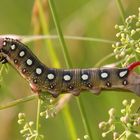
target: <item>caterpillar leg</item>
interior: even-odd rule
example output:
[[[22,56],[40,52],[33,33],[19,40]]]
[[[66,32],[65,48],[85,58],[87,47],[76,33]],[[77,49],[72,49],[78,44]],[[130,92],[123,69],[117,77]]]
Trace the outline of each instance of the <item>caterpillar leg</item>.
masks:
[[[90,92],[94,93],[95,95],[99,95],[101,91],[101,88],[94,88],[90,89]]]
[[[0,60],[1,63],[4,64],[8,62],[6,58],[5,57],[1,57]]]

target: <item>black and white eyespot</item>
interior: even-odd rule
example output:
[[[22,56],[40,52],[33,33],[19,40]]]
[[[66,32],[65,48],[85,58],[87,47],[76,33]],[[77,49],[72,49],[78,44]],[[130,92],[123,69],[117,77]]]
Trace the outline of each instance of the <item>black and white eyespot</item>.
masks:
[[[47,77],[49,80],[53,80],[55,77],[56,76],[52,73],[49,73],[47,76]]]
[[[89,79],[89,75],[87,74],[82,74],[81,77],[81,79],[85,81]]]
[[[70,81],[72,77],[68,74],[67,74],[63,76],[64,81]]]
[[[29,58],[29,59],[26,60],[26,64],[29,66],[31,66],[33,64],[33,60]]]
[[[41,75],[43,71],[42,68],[38,67],[35,69],[35,71],[37,75]]]
[[[25,52],[24,50],[23,50],[19,52],[19,57],[24,57],[26,53]]]
[[[15,50],[16,49],[16,45],[14,44],[13,44],[10,46],[11,50]]]
[[[118,75],[120,78],[126,77],[128,74],[128,69],[121,69],[123,70],[119,70]]]
[[[109,77],[109,73],[106,71],[101,71],[100,73],[100,77],[103,79],[107,79]]]

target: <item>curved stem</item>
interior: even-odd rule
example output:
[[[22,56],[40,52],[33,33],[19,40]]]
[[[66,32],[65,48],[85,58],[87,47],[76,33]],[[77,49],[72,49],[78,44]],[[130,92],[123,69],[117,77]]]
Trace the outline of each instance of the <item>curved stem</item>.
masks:
[[[7,109],[7,108],[15,106],[22,103],[36,99],[37,99],[38,95],[35,94],[35,95],[28,96],[14,101],[10,102],[5,105],[2,105],[0,106],[0,110]]]

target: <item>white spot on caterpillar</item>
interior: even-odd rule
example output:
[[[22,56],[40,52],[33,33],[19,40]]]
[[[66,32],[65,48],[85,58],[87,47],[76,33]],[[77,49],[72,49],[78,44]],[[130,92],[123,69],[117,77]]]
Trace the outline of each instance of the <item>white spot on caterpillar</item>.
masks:
[[[5,40],[3,43],[3,46],[7,46],[5,45],[7,44]]]
[[[36,68],[36,74],[40,75],[42,73],[42,69],[40,68]]]
[[[19,54],[20,57],[23,57],[25,54],[24,50],[23,52],[22,50]]]
[[[50,80],[54,79],[55,75],[54,77],[54,74],[51,73],[47,75],[48,79]]]
[[[127,85],[128,84],[127,80],[124,80],[123,83],[123,85]]]
[[[70,75],[64,75],[64,77],[63,77],[65,81],[70,81],[71,79]]]
[[[28,63],[26,64],[30,66],[34,63],[33,62],[31,59],[27,59],[26,63]]]
[[[125,71],[121,71],[119,74],[119,78],[120,76],[121,78],[125,76],[128,72],[127,70],[123,70]]]
[[[102,72],[101,74],[101,78],[105,79],[106,78],[108,77],[108,73],[106,72]]]
[[[82,80],[88,80],[89,76],[86,74],[84,74],[81,76]]]
[[[12,44],[10,48],[12,49],[10,50],[15,50],[16,48],[15,44],[14,44],[13,45]]]

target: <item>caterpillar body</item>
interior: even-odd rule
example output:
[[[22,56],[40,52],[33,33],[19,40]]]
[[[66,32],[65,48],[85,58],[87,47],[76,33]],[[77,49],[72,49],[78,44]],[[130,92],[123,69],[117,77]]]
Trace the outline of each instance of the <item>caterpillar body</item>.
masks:
[[[31,51],[28,47],[19,41],[15,39],[9,38],[0,38],[0,52],[1,58],[0,60],[3,64],[8,62],[9,63],[28,81],[31,87],[34,92],[46,91],[52,94],[53,97],[57,97],[59,94],[64,93],[71,93],[74,95],[79,95],[81,91],[85,90],[89,90],[94,93],[97,94],[103,89],[113,89],[128,90],[134,92],[138,95],[140,95],[140,76],[132,70],[137,66],[140,65],[140,62],[135,62],[125,68],[100,68],[78,69],[63,69],[49,68],[42,63],[41,62]]]

